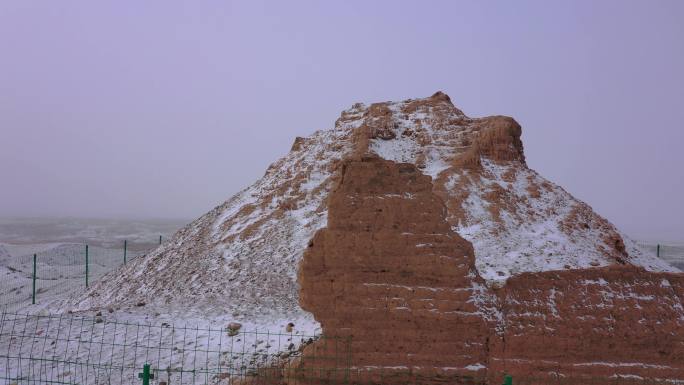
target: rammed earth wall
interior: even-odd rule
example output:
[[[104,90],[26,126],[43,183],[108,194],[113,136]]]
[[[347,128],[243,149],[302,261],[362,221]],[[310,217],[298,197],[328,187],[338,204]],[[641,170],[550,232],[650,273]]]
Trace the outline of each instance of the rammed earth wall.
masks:
[[[496,384],[504,372],[518,376],[552,377],[556,376],[609,378],[616,375],[684,379],[683,295],[684,279],[683,274],[651,273],[634,266],[613,266],[604,268],[521,274],[510,279],[499,290],[488,289],[476,271],[472,245],[453,231],[446,220],[447,212],[443,202],[433,191],[431,179],[411,164],[391,162],[373,156],[343,162],[340,180],[329,196],[328,226],[318,231],[310,242],[299,268],[300,302],[303,308],[313,313],[327,336],[351,336],[351,365],[356,377],[377,378],[381,375],[384,383],[405,383],[419,378],[422,383],[469,383],[489,380]],[[303,358],[301,366],[321,364]]]

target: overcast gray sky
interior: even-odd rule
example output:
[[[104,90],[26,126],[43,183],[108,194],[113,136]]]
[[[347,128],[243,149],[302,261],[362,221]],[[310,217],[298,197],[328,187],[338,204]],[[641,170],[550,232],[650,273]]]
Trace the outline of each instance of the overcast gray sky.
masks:
[[[0,216],[177,217],[196,218],[261,176],[268,165],[289,150],[294,137],[332,126],[340,111],[357,101],[370,102],[428,96],[440,89],[449,94],[456,105],[471,117],[503,113],[520,121],[529,165],[593,207],[633,237],[662,240],[684,240],[684,154],[682,150],[684,135],[684,2],[680,1],[371,1],[265,2],[255,1],[51,1],[3,0],[0,4]]]

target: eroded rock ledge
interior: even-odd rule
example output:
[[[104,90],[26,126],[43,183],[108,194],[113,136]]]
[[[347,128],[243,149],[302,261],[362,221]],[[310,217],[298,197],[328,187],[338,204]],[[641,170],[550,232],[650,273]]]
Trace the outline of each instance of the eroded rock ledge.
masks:
[[[325,335],[351,337],[350,364],[355,375],[371,380],[382,374],[384,383],[404,383],[418,379],[423,383],[497,383],[504,372],[518,376],[552,378],[556,376],[608,378],[617,375],[662,379],[684,379],[684,310],[681,299],[684,292],[683,274],[653,273],[631,266],[612,266],[606,268],[523,274],[512,278],[499,290],[488,289],[476,272],[472,245],[450,229],[443,201],[433,192],[431,178],[421,173],[414,165],[392,162],[372,156],[343,162],[340,181],[329,196],[328,226],[315,234],[301,262],[298,277],[300,285],[300,304],[321,323]],[[303,359],[302,365],[322,365],[318,362]],[[310,356],[316,348],[315,344],[309,350]]]

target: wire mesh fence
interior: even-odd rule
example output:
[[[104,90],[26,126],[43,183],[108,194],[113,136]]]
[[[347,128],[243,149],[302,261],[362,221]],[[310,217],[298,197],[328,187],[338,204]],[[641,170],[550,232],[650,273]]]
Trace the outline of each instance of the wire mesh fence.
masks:
[[[179,385],[286,384],[290,385],[337,384],[357,385],[450,384],[492,385],[501,383],[514,385],[637,385],[684,384],[682,380],[670,378],[644,378],[626,375],[584,376],[580,373],[572,376],[548,374],[542,377],[506,376],[502,373],[490,373],[482,376],[438,373],[450,368],[437,368],[394,366],[358,366],[352,355],[352,338],[253,330],[243,331],[229,325],[222,327],[181,326],[164,323],[156,325],[110,320],[100,316],[86,317],[71,315],[34,315],[3,312],[0,316],[0,385],[42,384],[121,385],[128,384]]]
[[[38,304],[46,302],[53,298],[63,298],[77,290],[84,290],[101,276],[142,255],[152,250],[161,243],[161,237],[160,242],[134,245],[130,245],[125,241],[121,242],[121,248],[109,248],[70,243],[56,245],[45,250],[32,253],[27,253],[16,256],[6,255],[0,257],[0,307],[15,310],[31,304]]]
[[[226,328],[179,326],[164,323],[160,325],[142,324],[68,315],[41,316],[4,312],[0,320],[0,384],[141,384],[146,379],[148,384],[196,384],[281,383],[287,378],[290,383],[303,383],[322,378],[340,384],[348,374],[350,347],[348,339],[290,333],[275,333],[267,331],[243,331]],[[311,362],[308,366],[301,365],[301,352],[316,340],[316,350],[307,353]]]
[[[62,244],[45,251],[13,257],[0,257],[7,279],[0,279],[0,305],[5,309],[0,315],[0,385],[39,384],[142,384],[146,366],[148,367],[148,384],[320,384],[425,384],[448,383],[475,384],[500,384],[490,379],[503,377],[490,375],[489,379],[464,376],[445,378],[423,375],[409,368],[362,368],[352,365],[351,340],[313,335],[308,336],[265,331],[234,331],[223,328],[180,326],[169,324],[153,325],[108,320],[101,316],[88,318],[70,315],[36,315],[18,314],[13,310],[34,302],[39,304],[52,298],[62,298],[75,290],[83,290],[104,274],[157,247],[156,240],[153,245],[123,245],[119,249],[72,244]],[[597,378],[578,376],[514,377],[512,383],[530,385],[542,384],[591,385],[626,384],[684,384],[682,380],[618,376]],[[677,267],[684,268],[684,246],[670,245],[641,245]],[[302,351],[314,341],[317,348],[302,364]]]
[[[639,245],[647,251],[652,254],[668,262],[679,269],[684,270],[684,244],[679,245],[673,244],[657,244],[643,243]]]

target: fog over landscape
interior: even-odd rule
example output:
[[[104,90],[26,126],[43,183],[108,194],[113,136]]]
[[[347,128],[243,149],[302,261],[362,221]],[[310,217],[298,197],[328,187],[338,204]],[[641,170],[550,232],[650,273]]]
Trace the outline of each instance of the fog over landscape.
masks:
[[[527,2],[506,3],[444,2],[425,5],[407,2],[380,3],[248,2],[213,2],[194,4],[175,2],[121,3],[8,1],[0,3],[0,146],[0,217],[183,218],[182,223],[194,219],[259,178],[269,164],[287,152],[295,137],[332,127],[340,112],[354,101],[398,100],[446,91],[456,106],[476,117],[494,114],[512,115],[522,126],[528,164],[565,188],[636,239],[673,243],[684,240],[684,206],[680,200],[684,186],[682,140],[684,47],[681,43],[683,4],[675,1]]]

